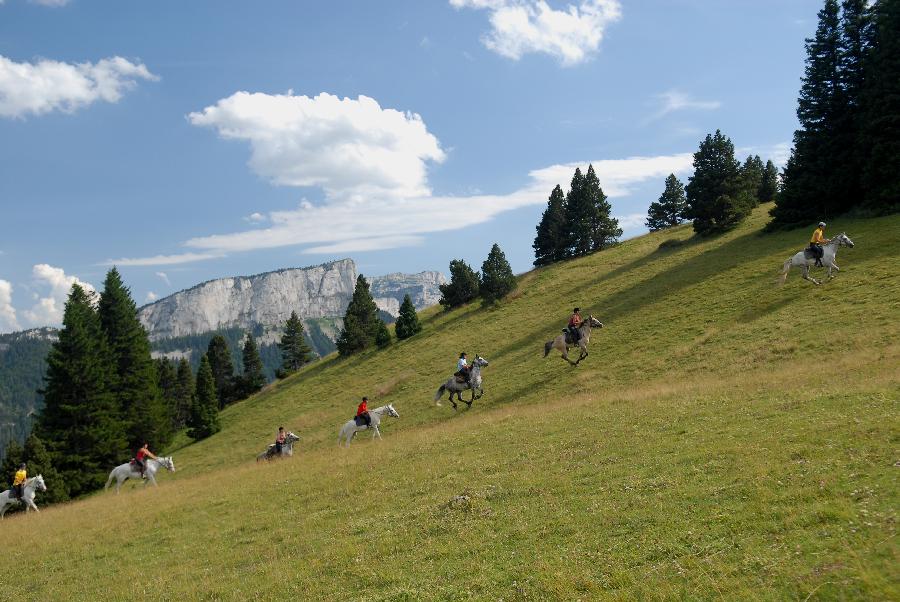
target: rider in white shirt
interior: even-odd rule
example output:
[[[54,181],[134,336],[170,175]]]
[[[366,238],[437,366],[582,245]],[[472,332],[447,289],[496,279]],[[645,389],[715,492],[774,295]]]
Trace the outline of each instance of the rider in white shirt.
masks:
[[[460,356],[457,365],[457,370],[456,375],[459,376],[464,377],[466,382],[470,381],[469,380],[469,373],[470,367],[467,362],[467,354],[464,352],[460,354]]]

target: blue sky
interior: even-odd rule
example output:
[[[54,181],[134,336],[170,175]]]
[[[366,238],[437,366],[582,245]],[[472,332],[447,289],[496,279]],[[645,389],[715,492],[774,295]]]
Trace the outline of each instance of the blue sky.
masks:
[[[494,241],[499,243],[517,272],[531,267],[534,230],[553,184],[567,185],[575,166],[593,162],[627,237],[640,234],[647,205],[661,193],[665,176],[674,170],[685,182],[690,173],[690,156],[705,134],[719,128],[732,138],[742,159],[750,151],[783,163],[796,122],[795,106],[804,60],[803,40],[814,31],[820,0],[677,0],[630,2],[626,0],[420,0],[381,2],[131,2],[88,0],[0,0],[0,332],[58,322],[68,288],[75,279],[99,287],[110,263],[118,265],[139,304],[209,279],[319,263],[350,255],[367,275],[447,268],[450,258],[464,258],[478,268]]]

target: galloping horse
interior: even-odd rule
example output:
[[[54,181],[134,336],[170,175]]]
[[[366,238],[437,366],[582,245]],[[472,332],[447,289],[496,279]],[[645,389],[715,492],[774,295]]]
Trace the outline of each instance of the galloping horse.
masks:
[[[342,443],[342,440],[346,440],[346,447],[350,447],[350,442],[357,432],[365,430],[368,428],[373,430],[373,440],[376,436],[381,440],[381,434],[378,427],[385,414],[398,419],[399,415],[391,403],[369,411],[371,422],[370,426],[357,426],[355,419],[348,420],[339,431],[338,444]]]
[[[823,245],[824,254],[822,258],[822,263],[827,269],[827,274],[829,279],[834,278],[833,271],[840,271],[835,263],[836,252],[839,247],[846,246],[850,248],[854,248],[854,243],[844,232],[832,238],[827,244]],[[821,282],[809,276],[810,268],[815,265],[815,259],[806,257],[806,250],[797,253],[792,257],[784,262],[782,271],[780,277],[780,283],[784,284],[791,267],[800,267],[802,270],[802,277],[807,280],[819,286]]]
[[[545,343],[544,354],[545,359],[553,348],[560,351],[563,359],[567,361],[573,366],[577,366],[580,361],[588,356],[587,346],[590,340],[592,327],[600,328],[604,325],[591,314],[588,319],[584,321],[579,328],[580,338],[578,342],[580,353],[578,360],[573,362],[568,356],[569,347],[575,345],[567,342],[567,335],[565,332],[559,335],[552,340]]]
[[[292,432],[288,432],[285,437],[285,441],[282,445],[282,449],[280,457],[291,457],[293,454],[293,443],[298,441],[302,438]],[[266,460],[267,461],[276,456],[276,443],[271,443],[266,450],[256,457],[256,461]]]
[[[116,478],[116,493],[118,493],[123,483],[128,479],[140,479],[141,475],[140,471],[136,469],[129,463],[125,463],[113,469],[110,474],[104,489],[108,489],[113,479]],[[155,476],[157,471],[162,467],[166,468],[171,472],[175,472],[174,460],[170,457],[160,457],[156,459],[149,458],[145,460],[145,467],[144,474],[147,478],[147,482],[157,486]]]
[[[481,368],[488,366],[488,361],[477,354],[470,369],[469,382],[459,382],[454,375],[447,381],[439,387],[435,394],[434,400],[439,407],[441,404],[439,400],[445,391],[450,391],[449,400],[455,410],[457,406],[453,399],[455,394],[458,400],[467,404],[470,408],[475,399],[479,399],[483,396],[484,392],[482,385]],[[472,400],[464,400],[461,396],[461,392],[470,389],[472,392]]]
[[[26,479],[23,489],[23,493],[21,501],[25,503],[26,507],[26,513],[32,509],[37,512],[39,511],[34,501],[36,490],[46,491],[47,489],[44,481],[42,475],[36,475],[38,476]],[[13,498],[11,489],[0,493],[0,519],[2,519],[9,506],[18,503],[20,500]]]

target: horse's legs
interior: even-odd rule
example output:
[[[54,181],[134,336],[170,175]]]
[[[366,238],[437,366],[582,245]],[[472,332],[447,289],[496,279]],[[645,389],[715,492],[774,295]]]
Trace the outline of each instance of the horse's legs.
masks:
[[[380,431],[380,430],[377,425],[374,427],[374,431],[373,438],[373,440],[377,434],[378,439],[381,440],[382,438]]]
[[[810,276],[810,270],[808,265],[804,265],[803,268],[802,277],[806,280],[810,281],[817,285],[821,283]]]

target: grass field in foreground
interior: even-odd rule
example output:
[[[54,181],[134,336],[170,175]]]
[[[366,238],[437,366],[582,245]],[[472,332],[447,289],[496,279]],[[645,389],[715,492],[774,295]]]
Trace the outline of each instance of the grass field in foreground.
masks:
[[[765,207],[727,236],[694,242],[687,227],[641,237],[606,252],[526,274],[519,291],[498,307],[429,314],[422,334],[382,352],[320,363],[224,413],[222,433],[174,452],[179,473],[162,476],[159,489],[101,495],[2,523],[8,541],[29,541],[0,562],[0,571],[22,595],[55,599],[365,599],[369,600],[722,598],[733,599],[898,599],[896,540],[900,283],[900,217],[836,222],[858,245],[837,255],[843,270],[834,281],[818,289],[792,275],[784,288],[774,286],[777,269],[807,233],[759,235]],[[462,349],[487,356],[486,396],[465,413],[434,406],[430,398]],[[575,303],[598,315],[607,325],[592,343],[591,356],[575,370],[540,352]],[[387,424],[382,443],[359,438],[349,451],[335,448],[336,431],[365,393],[396,405],[402,417]],[[296,458],[258,467],[252,460],[281,422],[305,436]],[[686,242],[660,250],[659,243],[669,238]]]

